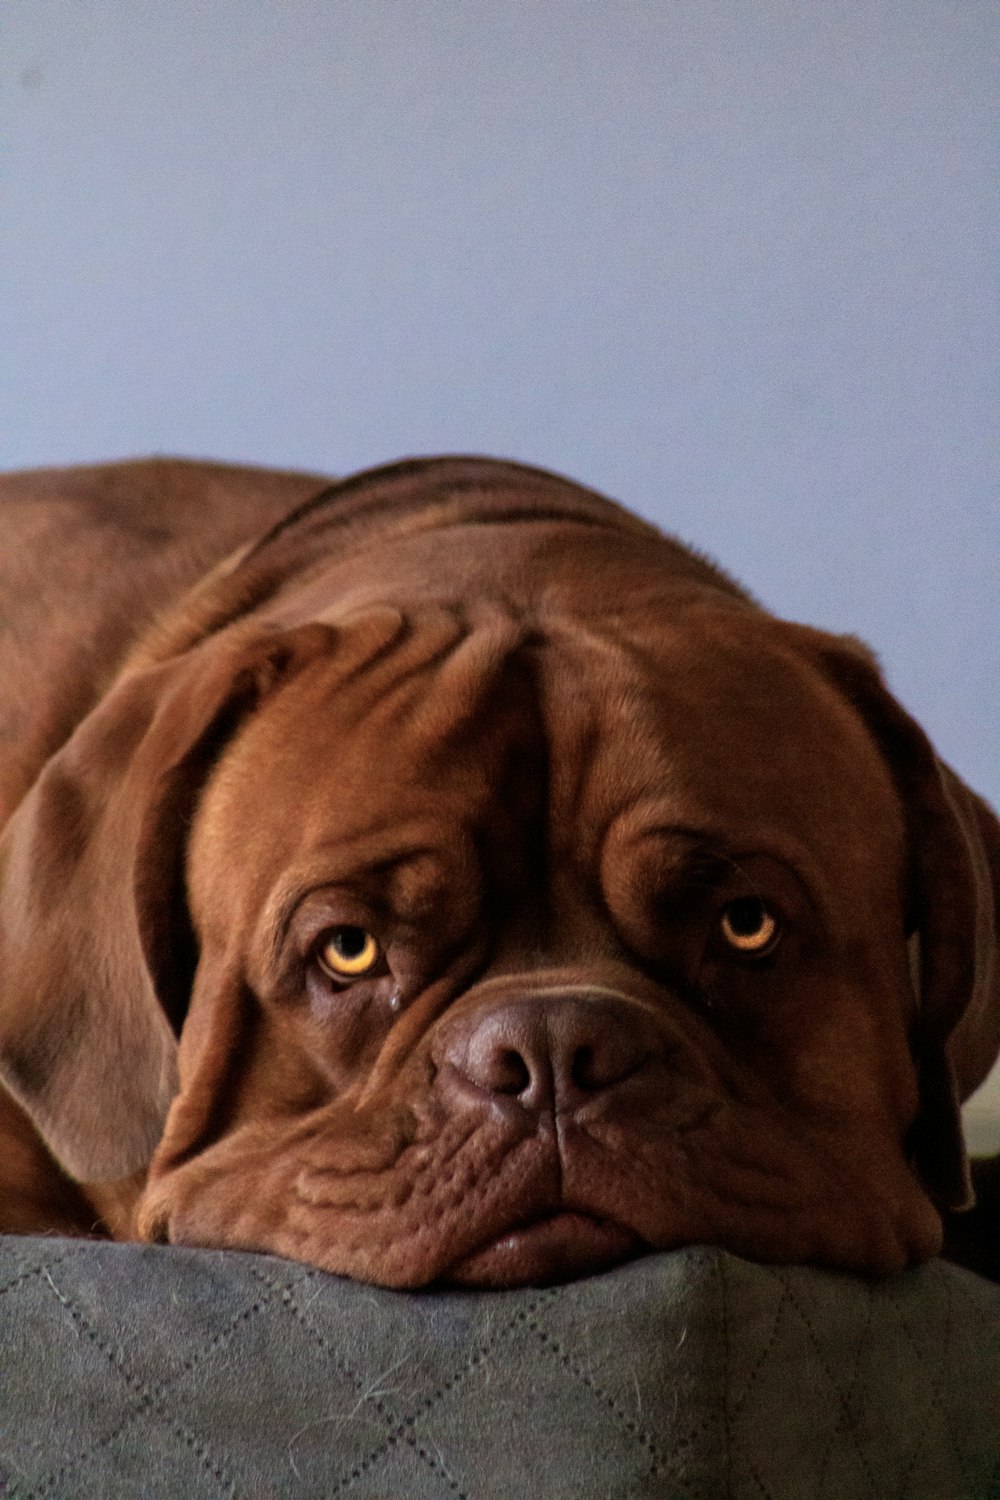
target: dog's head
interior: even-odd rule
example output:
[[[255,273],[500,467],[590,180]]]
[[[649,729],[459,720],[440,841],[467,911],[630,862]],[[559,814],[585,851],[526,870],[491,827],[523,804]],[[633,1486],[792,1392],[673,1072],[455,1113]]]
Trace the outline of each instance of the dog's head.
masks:
[[[571,1277],[645,1250],[705,1241],[759,1259],[888,1271],[937,1252],[942,1209],[968,1194],[957,1099],[981,1080],[997,1047],[993,974],[999,832],[993,816],[939,763],[859,645],[772,619],[649,534],[550,517],[479,526],[435,523],[398,528],[382,545],[311,566],[271,604],[266,623],[252,617],[125,677],[47,769],[3,839],[3,1072],[60,1159],[82,1180],[123,1175],[152,1160],[141,1219],[150,1238],[270,1250],[385,1285],[504,1285]]]

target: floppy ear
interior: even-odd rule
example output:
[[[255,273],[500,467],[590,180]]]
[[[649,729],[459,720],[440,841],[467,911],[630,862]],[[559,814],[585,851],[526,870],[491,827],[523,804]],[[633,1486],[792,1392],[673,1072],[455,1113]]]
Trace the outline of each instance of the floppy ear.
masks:
[[[890,766],[906,815],[909,847],[909,924],[917,1007],[912,1043],[920,1082],[920,1108],[909,1143],[925,1186],[939,1208],[960,1211],[974,1202],[962,1133],[960,1105],[985,1079],[1000,1049],[1000,823],[990,808],[938,759],[924,732],[887,691],[871,654],[858,642],[828,640],[821,650],[825,667],[868,724]]]
[[[283,632],[237,626],[166,663],[123,677],[48,764],[0,837],[0,1077],[28,1113],[58,1160],[79,1181],[121,1178],[146,1165],[156,1145],[176,1086],[176,1040],[195,959],[183,892],[183,848],[195,799],[210,765],[243,716],[290,674],[328,649],[335,632],[318,623]]]

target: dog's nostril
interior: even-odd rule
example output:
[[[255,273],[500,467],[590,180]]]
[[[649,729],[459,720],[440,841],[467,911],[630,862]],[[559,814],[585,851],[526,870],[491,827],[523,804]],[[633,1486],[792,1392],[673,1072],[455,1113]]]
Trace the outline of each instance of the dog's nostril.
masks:
[[[600,1086],[596,1076],[594,1061],[594,1051],[592,1046],[584,1045],[578,1047],[573,1054],[570,1067],[570,1075],[573,1083],[581,1089],[588,1090]]]
[[[637,1038],[624,1037],[604,1040],[601,1045],[581,1044],[574,1049],[569,1060],[569,1078],[574,1086],[584,1092],[596,1092],[623,1081],[643,1066],[647,1055],[640,1046]]]
[[[477,1091],[533,1111],[574,1108],[604,1091],[616,1088],[641,1070],[652,1054],[650,1030],[636,1010],[626,1002],[560,994],[551,999],[543,994],[470,1011],[444,1027],[439,1040],[439,1059],[447,1064],[446,1077],[473,1085]]]
[[[505,1095],[516,1096],[525,1092],[531,1084],[531,1072],[521,1053],[511,1047],[500,1051],[496,1057],[492,1081],[494,1091]]]

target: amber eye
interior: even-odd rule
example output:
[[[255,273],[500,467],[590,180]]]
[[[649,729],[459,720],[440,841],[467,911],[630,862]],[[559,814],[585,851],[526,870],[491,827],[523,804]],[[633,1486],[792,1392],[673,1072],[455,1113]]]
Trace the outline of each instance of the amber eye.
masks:
[[[320,967],[331,977],[339,979],[354,979],[364,977],[377,968],[382,959],[382,950],[373,935],[359,926],[345,925],[334,928],[326,934],[317,954]]]
[[[751,955],[763,954],[773,947],[779,935],[779,924],[764,902],[759,897],[743,897],[728,903],[721,914],[721,926],[723,937],[729,946],[741,953]]]

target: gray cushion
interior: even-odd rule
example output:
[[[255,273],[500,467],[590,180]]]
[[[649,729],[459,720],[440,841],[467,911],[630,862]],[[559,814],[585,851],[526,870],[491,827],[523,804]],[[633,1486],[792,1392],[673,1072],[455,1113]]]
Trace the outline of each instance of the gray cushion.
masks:
[[[659,1255],[567,1288],[494,1294],[399,1294],[351,1284],[286,1261],[262,1256],[0,1237],[0,1496],[79,1500],[304,1497],[398,1500],[614,1500],[619,1497],[707,1500],[985,1500],[1000,1472],[1000,1289],[942,1262],[877,1283],[804,1268],[761,1268],[709,1248]]]

